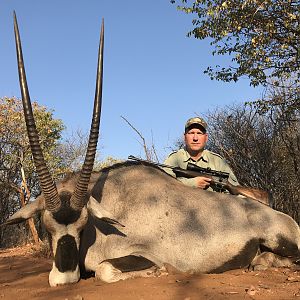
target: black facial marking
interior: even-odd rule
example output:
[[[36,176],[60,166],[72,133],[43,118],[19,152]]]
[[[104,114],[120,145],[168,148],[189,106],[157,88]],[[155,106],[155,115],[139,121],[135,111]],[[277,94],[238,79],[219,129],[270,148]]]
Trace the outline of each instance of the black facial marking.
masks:
[[[59,196],[61,200],[61,206],[59,210],[53,214],[54,219],[60,224],[66,225],[71,224],[77,221],[80,216],[81,212],[77,211],[70,207],[70,199],[72,194],[69,192],[64,191],[59,193]]]
[[[215,269],[210,271],[210,273],[221,273],[232,269],[236,269],[245,267],[249,265],[255,256],[259,247],[259,241],[256,239],[252,239],[246,243],[243,249],[235,256],[232,259],[225,263],[221,266]]]
[[[75,270],[78,264],[79,260],[79,253],[77,248],[76,245],[74,237],[70,235],[66,235],[61,237],[58,241],[57,246],[55,257],[55,264],[57,268],[60,272],[73,271]]]

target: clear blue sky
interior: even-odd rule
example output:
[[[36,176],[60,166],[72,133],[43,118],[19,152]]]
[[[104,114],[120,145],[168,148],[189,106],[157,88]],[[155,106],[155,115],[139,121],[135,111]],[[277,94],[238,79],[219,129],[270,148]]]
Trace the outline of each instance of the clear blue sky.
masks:
[[[67,136],[78,129],[89,130],[95,89],[95,78],[100,27],[102,16],[105,20],[104,87],[101,126],[101,136],[99,147],[101,159],[111,156],[124,159],[129,155],[144,156],[143,149],[135,132],[121,119],[121,115],[127,118],[143,135],[149,144],[154,143],[162,161],[169,152],[169,148],[182,134],[185,121],[196,113],[203,114],[215,108],[258,98],[261,90],[250,87],[247,78],[234,84],[211,81],[202,71],[208,66],[220,63],[225,59],[213,57],[210,52],[209,41],[201,41],[185,37],[191,27],[191,16],[183,14],[168,0],[147,1],[143,0],[85,0],[54,0],[50,1],[26,0],[0,0],[0,97],[7,96],[20,97],[13,30],[13,9],[17,13],[29,88],[32,101],[36,101],[54,110],[55,117],[62,119],[67,128],[63,135]]]

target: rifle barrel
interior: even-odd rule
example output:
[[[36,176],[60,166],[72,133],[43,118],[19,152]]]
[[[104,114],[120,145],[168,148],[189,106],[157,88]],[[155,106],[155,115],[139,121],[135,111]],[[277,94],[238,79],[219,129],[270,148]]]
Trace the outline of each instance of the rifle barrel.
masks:
[[[204,175],[221,177],[227,179],[228,179],[230,173],[212,170],[209,168],[204,168],[188,162],[187,169],[183,169],[179,167],[172,166],[164,164],[157,163],[150,161],[144,160],[136,157],[132,155],[131,155],[127,157],[129,158],[128,159],[140,162],[144,162],[153,165],[160,167],[173,169],[172,170],[176,173],[180,172],[182,173],[183,172],[188,175],[188,172],[192,172],[194,174],[190,177],[197,177],[197,173],[200,177],[202,172],[203,174]]]
[[[132,155],[128,156],[128,159],[140,162],[144,162],[149,164],[161,167],[173,169],[176,168],[176,167],[168,165],[157,163],[150,161],[144,160],[136,157]]]

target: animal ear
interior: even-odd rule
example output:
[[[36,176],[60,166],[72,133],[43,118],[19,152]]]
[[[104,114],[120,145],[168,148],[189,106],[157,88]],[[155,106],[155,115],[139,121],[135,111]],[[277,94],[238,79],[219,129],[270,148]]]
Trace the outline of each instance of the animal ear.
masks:
[[[32,217],[38,212],[45,209],[45,202],[44,197],[41,196],[37,198],[37,199],[23,207],[18,211],[14,214],[7,220],[1,225],[10,225],[20,223]]]
[[[97,218],[111,225],[118,225],[124,227],[126,227],[120,223],[116,220],[111,217],[113,217],[112,214],[105,210],[102,206],[96,199],[91,196],[87,204],[87,208],[89,212],[92,215]]]

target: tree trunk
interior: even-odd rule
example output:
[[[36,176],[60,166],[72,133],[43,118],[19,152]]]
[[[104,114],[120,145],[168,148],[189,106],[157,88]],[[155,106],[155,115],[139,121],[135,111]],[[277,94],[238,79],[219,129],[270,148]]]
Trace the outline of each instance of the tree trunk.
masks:
[[[20,190],[20,194],[21,206],[24,207],[27,203],[30,198],[30,192],[27,186],[26,181],[24,170],[22,164],[21,166],[22,182]],[[36,244],[36,245],[40,243],[40,240],[38,236],[38,232],[37,231],[34,223],[33,218],[31,218],[27,220],[32,236],[34,240],[34,244]],[[26,197],[24,192],[24,191],[26,191]]]

